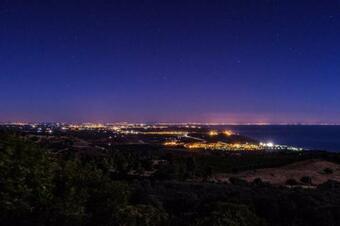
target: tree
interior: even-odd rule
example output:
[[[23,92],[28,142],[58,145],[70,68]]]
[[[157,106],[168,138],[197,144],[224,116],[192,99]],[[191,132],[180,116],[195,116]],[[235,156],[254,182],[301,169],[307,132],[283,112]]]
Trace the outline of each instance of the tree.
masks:
[[[165,225],[167,221],[168,217],[168,214],[162,210],[153,207],[149,205],[136,205],[134,206],[127,206],[121,209],[120,208],[119,215],[119,225],[124,226],[152,226]]]
[[[17,138],[7,138],[6,142],[3,149],[0,153],[0,222],[6,222],[6,225],[84,225],[88,224],[103,225],[109,225],[118,221],[117,211],[126,205],[129,193],[128,187],[125,184],[118,181],[112,181],[107,174],[96,166],[96,164],[82,162],[76,159],[72,159],[64,160],[33,144],[21,140]]]
[[[258,226],[265,225],[263,220],[254,214],[247,206],[239,204],[227,203],[223,202],[219,202],[211,206],[211,209],[208,215],[198,220],[194,225],[201,226],[222,226],[226,225],[231,226]]]

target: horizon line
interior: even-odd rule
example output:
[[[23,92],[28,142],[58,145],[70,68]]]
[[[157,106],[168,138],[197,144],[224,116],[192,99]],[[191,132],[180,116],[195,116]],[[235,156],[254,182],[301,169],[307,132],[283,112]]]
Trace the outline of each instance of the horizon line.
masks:
[[[322,126],[320,125],[329,126],[340,126],[340,123],[317,123],[309,122],[311,123],[305,122],[291,122],[287,123],[283,122],[279,123],[272,123],[254,122],[240,123],[232,122],[234,123],[226,122],[172,122],[128,122],[124,121],[112,122],[104,122],[92,121],[76,122],[48,121],[37,121],[33,122],[17,121],[0,121],[0,125],[17,125],[46,124],[97,124],[101,124],[105,125],[112,124],[140,124],[153,125],[151,124],[158,125],[212,125],[256,125],[260,126],[281,125],[311,125]]]

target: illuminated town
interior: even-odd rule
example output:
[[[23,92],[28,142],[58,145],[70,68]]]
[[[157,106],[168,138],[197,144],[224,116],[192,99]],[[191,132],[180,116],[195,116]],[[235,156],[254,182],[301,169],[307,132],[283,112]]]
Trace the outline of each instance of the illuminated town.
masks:
[[[72,140],[76,137],[78,142],[86,133],[87,140],[76,146],[86,147],[87,144],[91,143],[97,147],[104,148],[110,147],[116,145],[131,144],[159,145],[167,148],[192,152],[203,151],[247,152],[255,152],[292,151],[302,151],[301,148],[278,144],[272,142],[258,141],[249,137],[244,136],[220,125],[212,124],[192,124],[188,123],[174,124],[158,123],[160,124],[128,123],[85,123],[77,124],[55,123],[26,123],[18,122],[16,123],[2,123],[1,127],[22,132],[31,136],[41,139],[45,138],[59,140],[67,138]]]

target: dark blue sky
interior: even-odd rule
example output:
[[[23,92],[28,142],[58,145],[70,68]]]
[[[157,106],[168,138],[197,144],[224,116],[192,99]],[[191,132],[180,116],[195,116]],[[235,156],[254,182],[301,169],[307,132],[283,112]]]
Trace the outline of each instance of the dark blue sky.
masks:
[[[228,0],[163,1],[159,0],[125,1],[94,0],[90,1],[52,0],[31,1],[0,0],[0,121],[132,121],[136,122],[157,121],[177,122],[181,121],[222,122],[263,122],[274,123],[283,122],[340,123],[340,0],[266,0],[252,1]]]

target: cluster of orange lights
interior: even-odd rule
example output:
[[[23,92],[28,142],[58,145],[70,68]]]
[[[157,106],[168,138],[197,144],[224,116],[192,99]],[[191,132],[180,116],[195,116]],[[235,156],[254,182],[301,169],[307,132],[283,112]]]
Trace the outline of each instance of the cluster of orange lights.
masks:
[[[166,146],[176,146],[181,145],[181,144],[175,141],[166,141],[168,142],[164,142],[163,145]]]
[[[142,134],[153,135],[171,135],[184,136],[188,134],[188,132],[186,131],[151,131],[149,132],[141,132]]]
[[[215,130],[212,130],[208,132],[208,135],[211,136],[215,136],[219,135],[219,132]],[[234,135],[234,132],[230,130],[227,130],[223,131],[223,134],[227,136],[231,136]]]
[[[218,134],[218,132],[214,130],[210,131],[209,131],[208,135],[209,133],[209,136],[217,136]]]
[[[241,144],[229,144],[221,142],[213,143],[201,143],[197,142],[199,143],[190,143],[185,145],[184,144],[185,148],[192,149],[196,149],[215,150],[220,150],[239,151],[241,150],[246,151],[257,151],[262,150],[264,149],[260,146],[255,144],[247,144],[249,143]]]
[[[230,130],[225,130],[223,133],[225,134],[223,135],[230,136],[234,135],[234,132]]]

